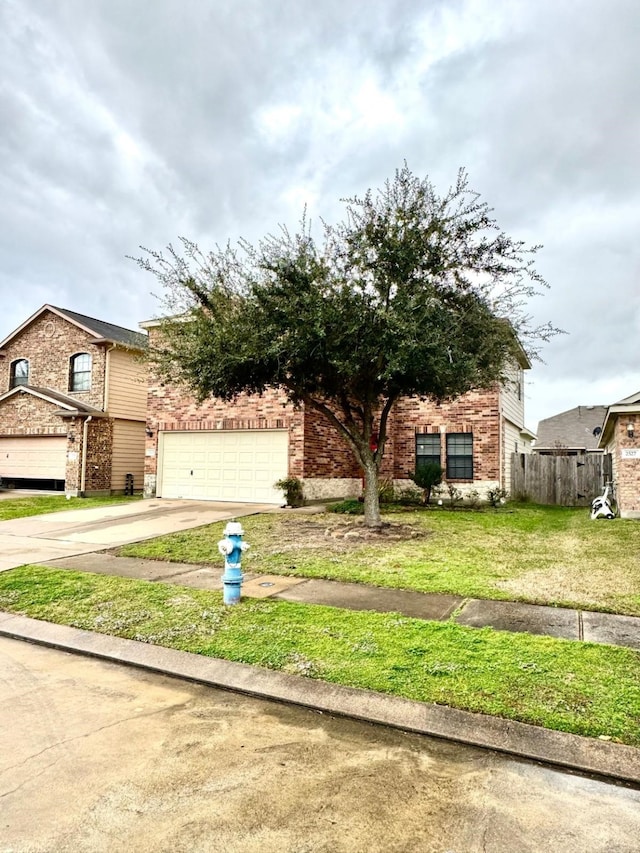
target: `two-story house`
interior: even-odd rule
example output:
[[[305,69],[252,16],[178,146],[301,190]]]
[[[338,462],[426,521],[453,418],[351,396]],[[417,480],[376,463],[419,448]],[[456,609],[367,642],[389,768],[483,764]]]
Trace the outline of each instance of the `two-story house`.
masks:
[[[262,395],[241,395],[231,403],[212,398],[200,404],[183,389],[163,381],[151,371],[149,381],[148,416],[149,433],[146,446],[145,495],[162,497],[241,501],[280,502],[283,494],[274,487],[275,481],[290,476],[302,479],[307,500],[360,495],[363,475],[346,443],[317,411],[303,407],[295,409],[280,390],[271,390]],[[408,477],[420,460],[436,461],[443,467],[446,479],[464,493],[476,489],[484,499],[488,487],[510,488],[511,453],[530,451],[532,435],[525,427],[523,376],[530,363],[522,350],[518,363],[512,366],[504,382],[490,390],[472,391],[451,402],[439,405],[416,398],[401,398],[392,409],[388,424],[388,438],[381,474],[401,487],[412,485]],[[160,332],[160,321],[149,321],[140,325],[149,332],[151,346]]]
[[[70,496],[124,492],[128,474],[133,475],[134,489],[141,490],[143,481],[147,389],[146,368],[141,356],[146,349],[147,335],[50,305],[44,305],[0,343],[0,477],[5,485],[63,490]]]

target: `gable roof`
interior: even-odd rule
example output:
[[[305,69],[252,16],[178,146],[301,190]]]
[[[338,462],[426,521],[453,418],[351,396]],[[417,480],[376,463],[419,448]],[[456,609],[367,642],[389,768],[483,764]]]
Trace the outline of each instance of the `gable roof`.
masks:
[[[579,406],[567,411],[539,421],[537,432],[536,450],[560,448],[594,450],[598,449],[598,444],[607,410],[607,406]]]
[[[627,397],[608,407],[604,421],[602,434],[600,437],[600,446],[603,447],[608,443],[616,418],[620,415],[625,414],[640,414],[640,391],[639,391]]]
[[[57,414],[73,416],[77,414],[84,415],[103,415],[104,413],[100,410],[62,393],[49,388],[26,385],[19,385],[0,395],[0,404],[5,400],[19,394],[27,394],[44,400],[60,407],[62,411],[57,412]]]
[[[94,336],[96,343],[116,343],[131,349],[144,350],[147,346],[147,335],[139,332],[135,331],[68,310],[47,304],[45,304],[0,343],[0,349],[33,322],[46,311],[50,311]]]

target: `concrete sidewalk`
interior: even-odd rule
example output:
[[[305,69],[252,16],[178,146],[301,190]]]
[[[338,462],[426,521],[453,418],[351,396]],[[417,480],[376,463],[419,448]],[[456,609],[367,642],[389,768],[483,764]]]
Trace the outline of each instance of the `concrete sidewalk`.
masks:
[[[622,646],[640,650],[640,617],[634,617],[512,602],[462,598],[458,596],[433,594],[324,580],[246,573],[242,589],[243,596],[331,606],[349,609],[400,613],[410,617],[441,621],[452,619],[458,624],[473,627],[491,627],[497,630],[524,632],[561,638]],[[104,551],[52,560],[44,564],[49,566],[168,583],[197,588],[221,590],[222,566],[184,564],[115,556]]]

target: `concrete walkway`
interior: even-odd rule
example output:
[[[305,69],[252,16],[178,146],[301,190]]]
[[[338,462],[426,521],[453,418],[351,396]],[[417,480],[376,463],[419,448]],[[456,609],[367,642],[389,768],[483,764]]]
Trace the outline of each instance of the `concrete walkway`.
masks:
[[[242,589],[243,596],[331,606],[350,609],[400,613],[410,617],[441,621],[452,619],[458,624],[473,627],[491,627],[495,629],[622,646],[640,650],[640,617],[634,617],[512,602],[464,598],[451,595],[440,595],[323,580],[246,573]],[[190,587],[215,590],[221,590],[221,566],[184,564],[115,556],[103,551],[48,561],[49,566],[174,584]]]

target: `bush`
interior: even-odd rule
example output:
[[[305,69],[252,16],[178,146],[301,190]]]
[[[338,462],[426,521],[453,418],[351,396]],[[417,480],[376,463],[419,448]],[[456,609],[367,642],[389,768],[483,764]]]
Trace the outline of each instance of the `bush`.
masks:
[[[415,471],[413,475],[409,475],[411,480],[422,490],[423,496],[423,504],[428,505],[430,500],[432,489],[437,486],[442,482],[443,469],[440,465],[434,462],[425,462],[416,466]]]
[[[487,499],[492,507],[497,508],[506,502],[508,495],[507,491],[500,487],[495,487],[487,489]]]
[[[379,480],[378,492],[380,504],[386,504],[393,503],[396,497],[396,493],[393,480],[387,478]]]
[[[304,505],[303,484],[298,478],[292,477],[288,477],[280,480],[275,483],[275,487],[283,491],[287,505],[293,507],[299,507]]]
[[[410,488],[403,488],[398,494],[396,500],[397,503],[404,506],[415,506],[423,503],[423,492],[419,489],[408,487]]]
[[[327,511],[333,513],[349,514],[354,515],[359,515],[364,513],[364,503],[355,498],[349,498],[336,503],[335,503],[327,507]]]
[[[463,495],[460,489],[457,488],[454,484],[450,483],[445,483],[449,498],[449,509],[455,509],[456,505],[463,501]]]

